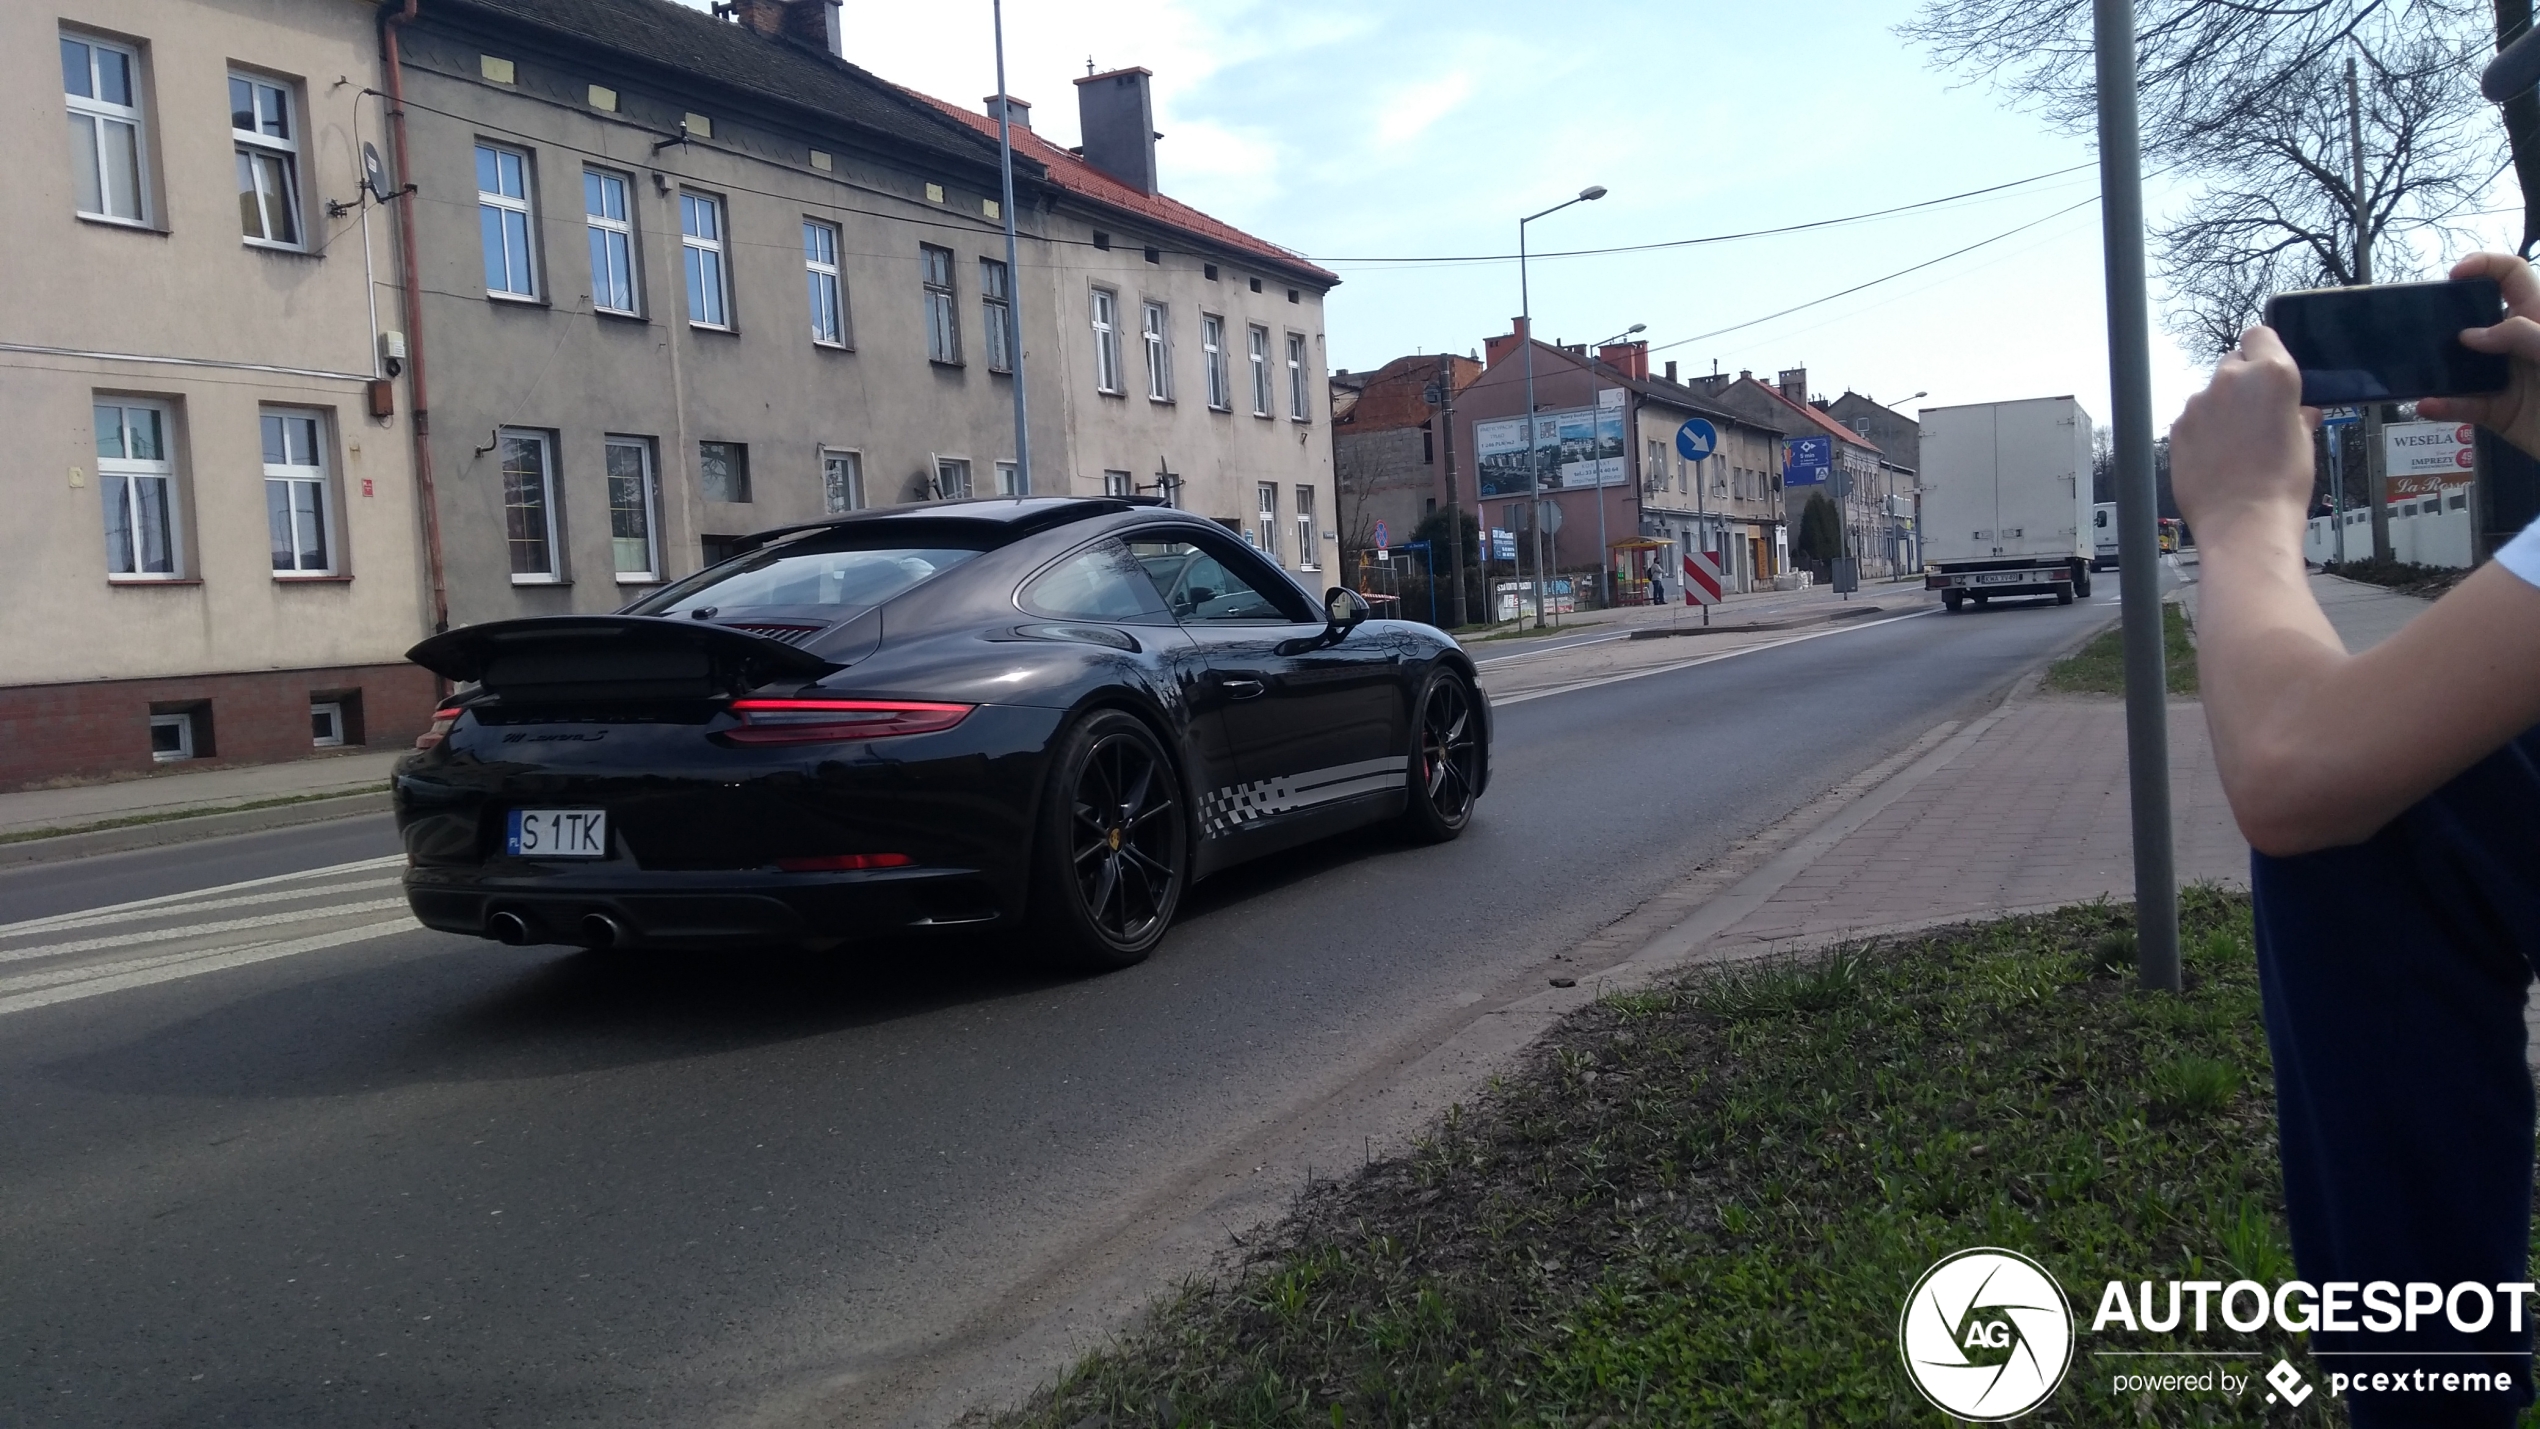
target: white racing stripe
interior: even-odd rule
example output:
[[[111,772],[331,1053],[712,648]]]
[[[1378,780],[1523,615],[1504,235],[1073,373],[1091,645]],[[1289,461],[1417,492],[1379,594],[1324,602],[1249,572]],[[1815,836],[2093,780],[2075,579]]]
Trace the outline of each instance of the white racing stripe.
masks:
[[[138,960],[147,966],[109,965],[128,969],[61,985],[0,997],[0,1016],[105,994],[283,958],[419,929],[421,925],[408,916],[294,940],[257,944],[171,959]]]
[[[1491,697],[1492,707],[1498,709],[1534,700],[1682,670],[1775,649],[1802,642],[1922,617],[1935,612],[1926,610],[1796,635],[1756,645],[1712,653],[1677,662],[1602,676],[1545,689]]]

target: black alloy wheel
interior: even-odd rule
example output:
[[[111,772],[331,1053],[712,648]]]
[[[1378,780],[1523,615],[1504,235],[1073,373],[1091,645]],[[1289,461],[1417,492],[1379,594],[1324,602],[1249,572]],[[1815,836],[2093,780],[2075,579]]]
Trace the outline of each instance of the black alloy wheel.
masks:
[[[1166,751],[1142,722],[1120,711],[1099,711],[1074,726],[1060,741],[1040,825],[1035,861],[1034,912],[1045,955],[1065,965],[1101,969],[1123,968],[1142,961],[1168,929],[1187,880],[1188,842],[1182,793]]]
[[[1456,839],[1470,821],[1483,769],[1480,713],[1475,695],[1463,677],[1448,670],[1433,674],[1422,690],[1416,709],[1403,827],[1417,842],[1438,843]]]

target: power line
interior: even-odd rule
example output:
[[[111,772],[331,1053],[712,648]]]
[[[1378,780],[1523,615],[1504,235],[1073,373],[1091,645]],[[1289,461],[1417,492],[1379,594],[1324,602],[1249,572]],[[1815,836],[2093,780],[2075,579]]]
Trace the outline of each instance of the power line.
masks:
[[[2012,189],[2096,167],[2096,160],[1978,189],[1862,213],[1762,229],[1632,245],[1530,254],[1534,261],[1580,256],[1595,256],[1656,251],[1780,235],[1855,223],[1934,207]],[[1518,260],[1518,253],[1400,257],[1342,257],[1306,255],[1316,262],[1402,265],[1483,263]]]

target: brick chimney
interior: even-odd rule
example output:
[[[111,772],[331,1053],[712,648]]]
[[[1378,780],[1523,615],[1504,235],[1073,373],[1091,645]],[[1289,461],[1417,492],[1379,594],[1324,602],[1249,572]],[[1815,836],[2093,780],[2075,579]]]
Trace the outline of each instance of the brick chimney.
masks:
[[[1646,380],[1648,375],[1648,345],[1645,340],[1604,345],[1598,349],[1598,360],[1634,379]]]
[[[1145,194],[1158,191],[1155,146],[1150,88],[1151,72],[1140,66],[1077,79],[1083,156],[1089,164]]]
[[[1794,404],[1806,406],[1809,400],[1808,393],[1807,368],[1782,369],[1777,376],[1776,386],[1783,397]]]
[[[1512,328],[1510,333],[1486,339],[1484,347],[1485,367],[1495,367],[1502,359],[1518,352],[1520,343],[1524,341],[1528,333],[1528,322],[1521,317],[1512,319]]]
[[[992,95],[984,98],[983,103],[987,117],[992,123],[999,118],[1001,106],[1010,117],[1011,126],[1016,129],[1030,130],[1030,102],[1010,95],[1001,97]]]
[[[1664,378],[1672,384],[1678,381],[1678,363],[1674,360],[1668,360],[1664,366]]]
[[[764,37],[789,39],[843,59],[841,17],[842,0],[730,0],[729,9],[736,21]]]

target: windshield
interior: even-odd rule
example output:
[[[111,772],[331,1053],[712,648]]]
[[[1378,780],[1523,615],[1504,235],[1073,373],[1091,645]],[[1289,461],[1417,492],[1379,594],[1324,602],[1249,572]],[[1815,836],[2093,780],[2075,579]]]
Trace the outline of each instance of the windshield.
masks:
[[[799,542],[771,547],[699,573],[630,608],[630,613],[663,616],[709,611],[726,616],[739,611],[765,607],[834,608],[837,619],[878,604],[978,555],[976,550],[947,547],[896,547],[844,550],[832,545]]]

